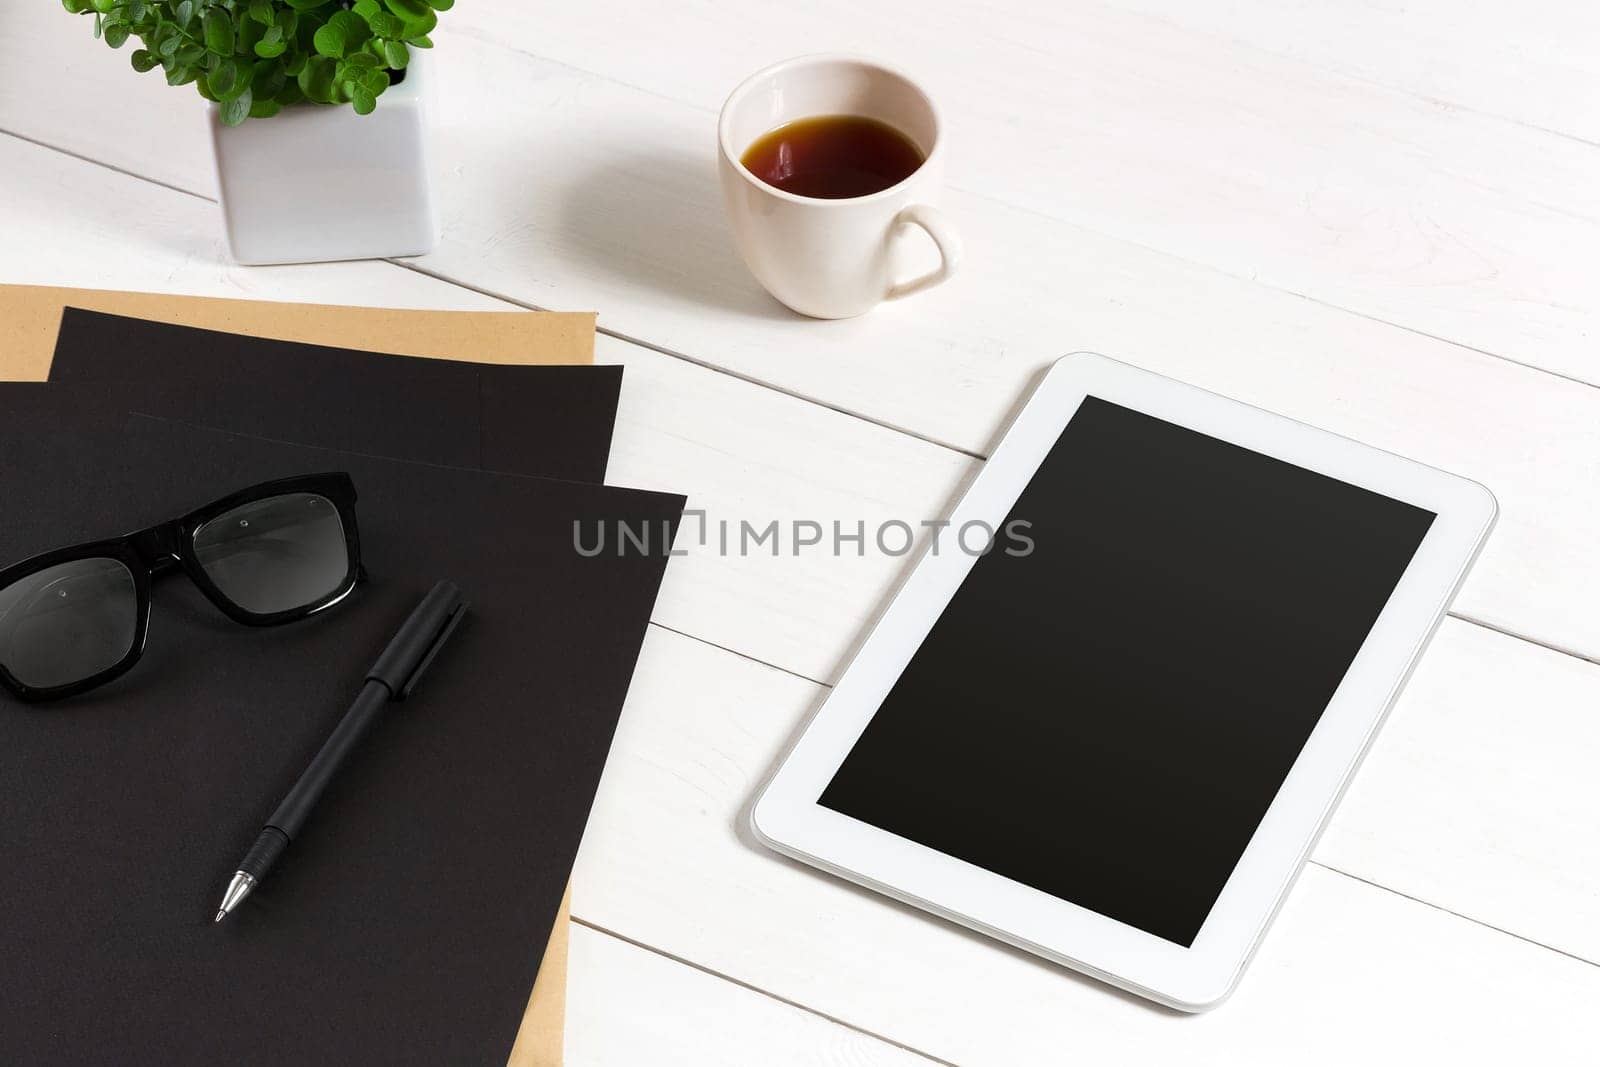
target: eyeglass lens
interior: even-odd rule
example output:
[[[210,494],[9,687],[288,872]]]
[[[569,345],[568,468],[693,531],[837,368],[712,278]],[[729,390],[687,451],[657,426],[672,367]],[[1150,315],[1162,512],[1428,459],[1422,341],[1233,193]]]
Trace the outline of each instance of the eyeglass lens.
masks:
[[[61,563],[23,577],[0,590],[0,664],[24,685],[45,690],[83,681],[117,664],[130,652],[137,635],[137,596],[134,575],[124,563],[114,558],[88,558]]]
[[[334,502],[314,493],[293,493],[256,500],[239,506],[203,524],[194,534],[193,545],[202,569],[224,596],[248,612],[265,615],[310,606],[334,593],[347,578],[351,567],[344,527]]]

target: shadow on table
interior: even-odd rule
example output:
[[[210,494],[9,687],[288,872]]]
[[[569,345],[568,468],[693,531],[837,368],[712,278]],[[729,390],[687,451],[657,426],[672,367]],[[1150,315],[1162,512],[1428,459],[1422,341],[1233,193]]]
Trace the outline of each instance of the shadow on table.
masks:
[[[603,151],[584,150],[586,155],[605,161],[579,171],[578,178],[563,190],[559,202],[560,223],[570,239],[563,251],[604,280],[607,275],[633,288],[643,288],[673,304],[694,303],[719,311],[776,321],[806,321],[764,292],[739,260],[724,214],[712,155],[642,149],[638,146],[614,145]]]

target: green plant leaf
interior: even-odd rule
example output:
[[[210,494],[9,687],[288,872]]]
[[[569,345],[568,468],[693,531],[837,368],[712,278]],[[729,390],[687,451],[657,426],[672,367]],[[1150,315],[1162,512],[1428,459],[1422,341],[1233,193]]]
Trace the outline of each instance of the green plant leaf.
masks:
[[[251,83],[251,92],[258,101],[275,98],[287,83],[287,79],[281,63],[266,61],[256,63]]]
[[[372,30],[366,21],[360,16],[349,10],[341,10],[334,13],[329,20],[329,24],[337,26],[344,35],[347,51],[353,51],[361,46],[372,37]]]
[[[404,36],[408,38],[425,35],[431,32],[437,26],[437,16],[432,8],[423,0],[384,0],[385,5],[402,21],[404,28]]]
[[[231,100],[245,87],[240,76],[239,64],[233,58],[223,61],[207,75],[206,84],[211,93],[219,100]]]
[[[386,38],[397,38],[404,32],[404,25],[398,17],[386,11],[378,11],[368,17],[368,23],[374,35]]]
[[[399,72],[410,65],[414,48],[431,48],[439,12],[452,10],[455,0],[60,0],[65,12],[92,15],[94,35],[116,49],[135,38],[129,63],[141,74],[160,68],[171,85],[195,84],[199,94],[228,108],[230,118],[238,117],[239,99],[248,95],[258,116],[306,100],[328,104],[351,103],[360,114],[369,114]]]
[[[320,56],[336,59],[341,58],[345,55],[346,43],[344,33],[339,27],[332,23],[328,23],[318,29],[314,36],[314,47]]]
[[[245,18],[239,25],[237,29],[235,47],[239,53],[253,53],[256,45],[264,38],[266,27],[261,23],[251,18]]]
[[[203,20],[203,33],[206,46],[209,51],[221,55],[231,55],[234,50],[234,26],[232,20],[223,9],[214,7],[206,11]]]
[[[269,118],[278,114],[282,107],[276,100],[262,100],[258,99],[252,102],[248,115],[253,118]]]
[[[224,125],[231,127],[238,126],[249,117],[253,104],[252,94],[246,89],[242,94],[221,104],[221,118]]]
[[[337,67],[336,61],[324,56],[316,56],[308,59],[303,70],[299,74],[297,80],[299,86],[306,98],[314,102],[327,103],[333,102],[333,90]]]
[[[411,20],[406,20],[404,26],[404,34],[406,38],[424,36],[432,32],[437,26],[438,18],[431,8],[426,10],[422,18]]]

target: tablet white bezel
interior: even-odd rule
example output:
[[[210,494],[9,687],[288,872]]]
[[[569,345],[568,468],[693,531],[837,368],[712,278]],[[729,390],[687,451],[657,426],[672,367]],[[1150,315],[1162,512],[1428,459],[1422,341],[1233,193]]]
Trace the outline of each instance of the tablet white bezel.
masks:
[[[1081,352],[1061,359],[1047,373],[995,452],[950,514],[951,531],[977,519],[998,528],[1085,396],[1091,395],[1432,511],[1437,516],[1189,949],[825,808],[817,799],[977,559],[964,552],[925,552],[751,809],[750,824],[760,840],[776,850],[1173,1007],[1196,1012],[1214,1006],[1229,993],[1301,867],[1381,722],[1483,543],[1497,511],[1493,495],[1474,482],[1098,355]]]

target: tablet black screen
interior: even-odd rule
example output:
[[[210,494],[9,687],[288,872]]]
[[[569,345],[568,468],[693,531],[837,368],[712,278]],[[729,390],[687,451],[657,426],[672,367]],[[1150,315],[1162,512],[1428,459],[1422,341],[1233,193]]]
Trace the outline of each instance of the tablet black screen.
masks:
[[[819,799],[821,805],[1187,947],[1192,942],[1278,789],[1435,517],[1433,513],[1090,396],[1076,412],[1006,520],[1023,520],[1033,548],[1003,534],[973,568]]]

